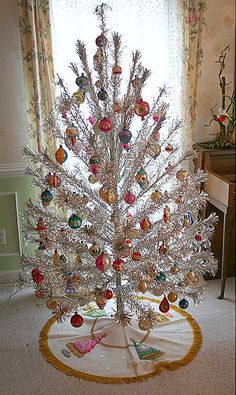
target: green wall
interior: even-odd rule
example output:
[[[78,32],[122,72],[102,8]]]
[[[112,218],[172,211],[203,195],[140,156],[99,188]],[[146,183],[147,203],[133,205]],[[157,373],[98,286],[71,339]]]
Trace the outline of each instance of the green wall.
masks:
[[[25,202],[31,197],[34,202],[34,188],[30,185],[32,185],[32,181],[30,177],[23,176],[25,177],[10,178],[8,179],[0,179],[0,192],[17,192],[18,212],[19,221],[20,229],[20,233],[21,245],[23,253],[29,254],[35,249],[31,246],[25,247],[23,244],[23,222],[20,214],[23,214]],[[0,229],[6,229],[6,233],[7,245],[5,246],[0,245],[0,253],[5,253],[8,251],[14,251],[17,247],[17,237],[15,221],[15,216],[13,211],[12,198],[11,196],[0,196]],[[19,256],[9,256],[1,257],[0,255],[0,271],[17,270],[19,267]]]

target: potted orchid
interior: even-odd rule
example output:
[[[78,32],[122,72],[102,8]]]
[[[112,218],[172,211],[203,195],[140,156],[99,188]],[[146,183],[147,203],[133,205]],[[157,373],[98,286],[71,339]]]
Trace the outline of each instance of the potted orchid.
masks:
[[[211,149],[216,148],[230,148],[234,146],[233,139],[233,133],[235,130],[235,126],[236,122],[235,117],[235,92],[234,90],[231,96],[226,93],[226,86],[230,85],[231,82],[227,83],[225,78],[222,74],[225,67],[225,61],[227,53],[231,48],[228,46],[219,53],[218,60],[215,62],[219,64],[219,84],[221,91],[221,106],[218,110],[218,112],[214,111],[217,104],[210,109],[212,116],[210,123],[204,126],[211,126],[212,122],[216,122],[219,126],[219,132],[216,136],[214,140],[200,143],[201,146]]]

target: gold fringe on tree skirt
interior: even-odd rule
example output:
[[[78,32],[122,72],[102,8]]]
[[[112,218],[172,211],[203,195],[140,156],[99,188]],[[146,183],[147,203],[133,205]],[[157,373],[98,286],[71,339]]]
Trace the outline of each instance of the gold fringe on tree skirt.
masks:
[[[187,319],[192,330],[193,336],[193,342],[191,347],[187,354],[182,358],[178,360],[169,362],[167,361],[161,361],[156,364],[154,371],[145,375],[142,375],[130,377],[107,377],[97,376],[82,372],[69,367],[55,357],[48,346],[48,334],[52,325],[56,322],[56,318],[50,318],[40,332],[39,347],[41,352],[45,359],[57,369],[68,375],[82,379],[99,383],[108,384],[127,384],[137,382],[145,381],[157,375],[164,369],[175,370],[191,362],[197,354],[201,347],[202,341],[202,336],[200,327],[190,314],[175,306],[171,306],[171,308]],[[154,303],[160,303],[156,299],[152,299],[147,297],[142,297],[139,299],[147,300]]]

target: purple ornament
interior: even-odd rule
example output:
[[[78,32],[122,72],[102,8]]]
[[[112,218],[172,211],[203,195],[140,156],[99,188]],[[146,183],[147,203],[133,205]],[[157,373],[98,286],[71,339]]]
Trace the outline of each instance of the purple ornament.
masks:
[[[132,137],[132,133],[127,129],[124,129],[120,131],[119,134],[120,141],[124,144],[128,144]]]

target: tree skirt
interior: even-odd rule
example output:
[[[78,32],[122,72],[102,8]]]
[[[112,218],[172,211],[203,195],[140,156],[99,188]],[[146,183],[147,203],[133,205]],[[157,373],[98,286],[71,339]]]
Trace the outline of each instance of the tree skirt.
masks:
[[[114,301],[109,301],[106,306],[106,310],[98,310],[93,303],[83,308],[84,324],[79,328],[72,327],[69,321],[60,324],[53,318],[48,321],[41,331],[39,343],[42,354],[54,367],[69,375],[92,381],[111,384],[126,383],[145,380],[154,376],[164,368],[174,370],[190,362],[200,349],[202,337],[200,327],[188,313],[173,305],[167,314],[158,313],[158,322],[151,331],[143,331],[139,329],[136,319],[132,319],[131,325],[124,327],[114,321]],[[144,305],[148,301],[157,311],[157,305],[160,301],[153,299],[142,297]]]

